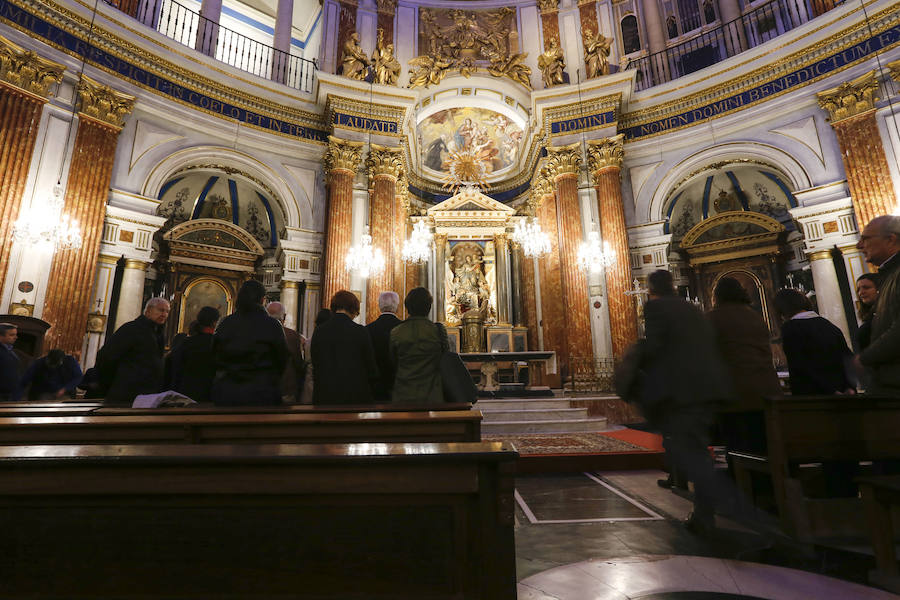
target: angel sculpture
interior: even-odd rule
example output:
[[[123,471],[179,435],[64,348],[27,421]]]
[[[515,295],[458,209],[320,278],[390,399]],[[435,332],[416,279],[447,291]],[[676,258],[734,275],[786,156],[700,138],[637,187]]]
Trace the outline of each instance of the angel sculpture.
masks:
[[[439,84],[445,75],[450,63],[439,56],[434,57],[427,55],[423,55],[411,59],[408,64],[416,69],[410,69],[410,88],[421,87],[426,87]]]
[[[551,38],[549,48],[542,54],[538,58],[538,65],[542,72],[542,77],[545,88],[564,83],[563,71],[565,67],[565,61],[563,53],[556,38]]]
[[[531,75],[531,69],[523,61],[527,57],[527,53],[517,54],[511,54],[505,56],[495,49],[488,46],[482,47],[482,53],[489,59],[490,63],[488,70],[490,74],[496,77],[501,77],[506,76],[520,83],[527,88],[531,89],[530,77]]]
[[[372,61],[375,71],[375,82],[384,85],[396,85],[401,69],[401,65],[394,55],[394,48],[393,44],[384,44],[384,30],[379,28],[376,48],[372,56]]]
[[[343,66],[342,73],[345,76],[353,79],[364,80],[368,72],[369,63],[366,55],[359,43],[359,34],[354,31],[348,38],[344,45],[341,61]]]

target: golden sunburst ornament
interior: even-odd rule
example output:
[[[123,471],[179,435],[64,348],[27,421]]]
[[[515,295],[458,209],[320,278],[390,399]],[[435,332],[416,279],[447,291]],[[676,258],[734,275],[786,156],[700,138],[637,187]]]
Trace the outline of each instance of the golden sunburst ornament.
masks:
[[[486,186],[487,169],[484,161],[487,157],[481,152],[468,149],[451,153],[445,162],[447,173],[443,178],[444,184],[444,189],[450,189],[455,193],[459,187],[468,184],[474,184],[481,187]]]

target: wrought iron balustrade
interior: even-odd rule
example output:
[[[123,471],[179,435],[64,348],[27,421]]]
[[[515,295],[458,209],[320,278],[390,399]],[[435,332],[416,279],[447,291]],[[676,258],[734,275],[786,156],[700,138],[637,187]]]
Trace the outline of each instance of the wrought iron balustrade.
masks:
[[[840,4],[845,0],[828,0],[828,7],[821,6],[821,0],[813,0],[815,8],[803,0],[772,0],[757,7],[738,18],[713,29],[701,33],[683,42],[647,56],[630,61],[625,70],[638,70],[636,89],[643,90],[684,76],[727,59],[776,37],[809,21],[826,10]]]
[[[301,92],[313,92],[317,61],[296,56],[263,43],[223,26],[172,0],[104,0],[109,4],[132,16],[167,37],[179,43],[197,50],[237,69],[284,84]]]
[[[578,357],[570,357],[569,362],[569,378],[569,387],[572,392],[615,392],[614,377],[615,360],[610,358]]]

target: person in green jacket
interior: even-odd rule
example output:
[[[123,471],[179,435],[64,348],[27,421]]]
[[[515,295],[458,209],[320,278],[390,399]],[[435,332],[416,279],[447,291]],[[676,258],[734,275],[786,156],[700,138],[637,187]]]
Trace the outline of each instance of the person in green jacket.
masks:
[[[389,348],[390,358],[396,369],[392,398],[395,404],[436,404],[444,401],[440,371],[441,354],[450,350],[446,328],[441,324],[431,322],[428,316],[433,301],[430,292],[421,286],[409,292],[404,302],[409,317],[391,330]]]

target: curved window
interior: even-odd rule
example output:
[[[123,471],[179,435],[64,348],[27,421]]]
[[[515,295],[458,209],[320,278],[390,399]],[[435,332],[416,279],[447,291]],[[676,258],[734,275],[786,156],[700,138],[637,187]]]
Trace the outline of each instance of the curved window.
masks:
[[[628,15],[621,20],[621,29],[624,53],[628,54],[639,51],[641,46],[638,30],[637,18],[633,15]]]

